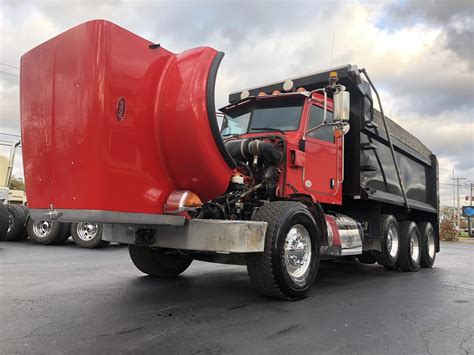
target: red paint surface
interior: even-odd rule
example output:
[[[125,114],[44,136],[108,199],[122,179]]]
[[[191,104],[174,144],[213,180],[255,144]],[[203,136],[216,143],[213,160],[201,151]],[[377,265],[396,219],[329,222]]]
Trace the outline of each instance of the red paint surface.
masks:
[[[205,47],[189,50],[176,55],[162,48],[148,49],[149,42],[109,22],[98,20],[82,24],[44,43],[25,54],[21,60],[21,112],[23,159],[29,207],[34,208],[48,208],[51,203],[55,208],[101,210],[132,212],[162,213],[164,202],[171,191],[178,189],[189,189],[205,200],[215,197],[225,192],[229,182],[230,170],[218,151],[208,125],[206,103],[206,86],[211,63],[217,53],[214,49]],[[126,105],[123,119],[117,118],[117,106],[120,98],[124,98]]]
[[[304,154],[305,163],[304,168],[291,163],[291,150],[299,151],[299,143],[308,127],[309,119],[309,106],[313,104],[311,101],[307,100],[304,107],[302,117],[298,131],[288,132],[284,136],[287,141],[287,155],[288,153],[286,186],[283,186],[284,182],[280,179],[280,187],[281,195],[286,196],[295,193],[289,184],[290,184],[300,193],[311,195],[313,201],[330,204],[342,204],[342,143],[343,137],[336,138],[334,143],[330,143],[306,136],[306,148]],[[335,188],[331,190],[329,181],[333,177],[335,181]],[[328,100],[328,110],[332,112],[332,100]],[[322,96],[318,94],[314,94],[315,100],[323,100]],[[311,180],[311,187],[307,187],[303,181]],[[305,171],[303,180],[303,168]],[[337,181],[341,181],[338,185]],[[298,155],[302,153],[295,153]]]

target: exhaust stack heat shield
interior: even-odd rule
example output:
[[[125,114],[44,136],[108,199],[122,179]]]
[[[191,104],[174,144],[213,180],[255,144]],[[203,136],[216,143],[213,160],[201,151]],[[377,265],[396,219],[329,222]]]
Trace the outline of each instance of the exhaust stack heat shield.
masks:
[[[21,117],[24,170],[29,207],[33,209],[49,209],[51,205],[59,211],[69,210],[96,211],[111,211],[154,214],[162,214],[166,199],[173,190],[190,190],[206,201],[224,193],[228,185],[233,162],[226,151],[219,135],[214,106],[214,86],[217,69],[223,54],[209,47],[196,48],[175,54],[107,21],[95,20],[80,25],[69,30],[31,50],[21,58]]]

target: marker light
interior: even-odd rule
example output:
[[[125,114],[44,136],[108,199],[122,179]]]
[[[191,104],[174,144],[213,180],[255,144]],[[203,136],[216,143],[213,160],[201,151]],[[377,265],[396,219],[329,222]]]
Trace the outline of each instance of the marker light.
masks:
[[[299,87],[297,90],[297,92],[306,92],[307,90],[303,87]]]
[[[258,96],[265,96],[268,95],[264,92],[259,92]]]
[[[294,88],[294,84],[292,80],[286,80],[283,85],[283,90],[288,92],[292,90]]]
[[[169,196],[164,206],[164,212],[170,214],[176,214],[180,213],[184,211],[192,211],[201,206],[202,203],[199,197],[194,193],[190,191],[184,190],[179,191],[173,191]]]
[[[282,93],[280,91],[276,90],[275,89],[272,93],[272,95],[279,95]]]
[[[245,99],[249,97],[250,95],[249,91],[247,90],[243,90],[240,97],[241,99]]]

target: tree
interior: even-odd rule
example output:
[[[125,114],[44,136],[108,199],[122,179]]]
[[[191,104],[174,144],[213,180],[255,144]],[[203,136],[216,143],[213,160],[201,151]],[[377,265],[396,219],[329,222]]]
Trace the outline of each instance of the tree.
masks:
[[[457,241],[459,233],[456,227],[454,222],[454,218],[450,216],[446,216],[442,221],[440,227],[440,239],[444,241]]]
[[[20,190],[25,191],[25,185],[22,177],[17,178],[14,176],[12,176],[10,180],[10,183],[9,188],[12,190]]]

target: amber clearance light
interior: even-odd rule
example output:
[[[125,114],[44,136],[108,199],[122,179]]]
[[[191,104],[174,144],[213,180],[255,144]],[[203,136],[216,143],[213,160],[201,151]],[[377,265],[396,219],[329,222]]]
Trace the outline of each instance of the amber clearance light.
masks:
[[[192,211],[201,206],[202,203],[199,197],[194,193],[190,191],[185,190],[183,191],[173,191],[168,197],[164,206],[164,212],[170,214],[177,214],[184,211]]]

